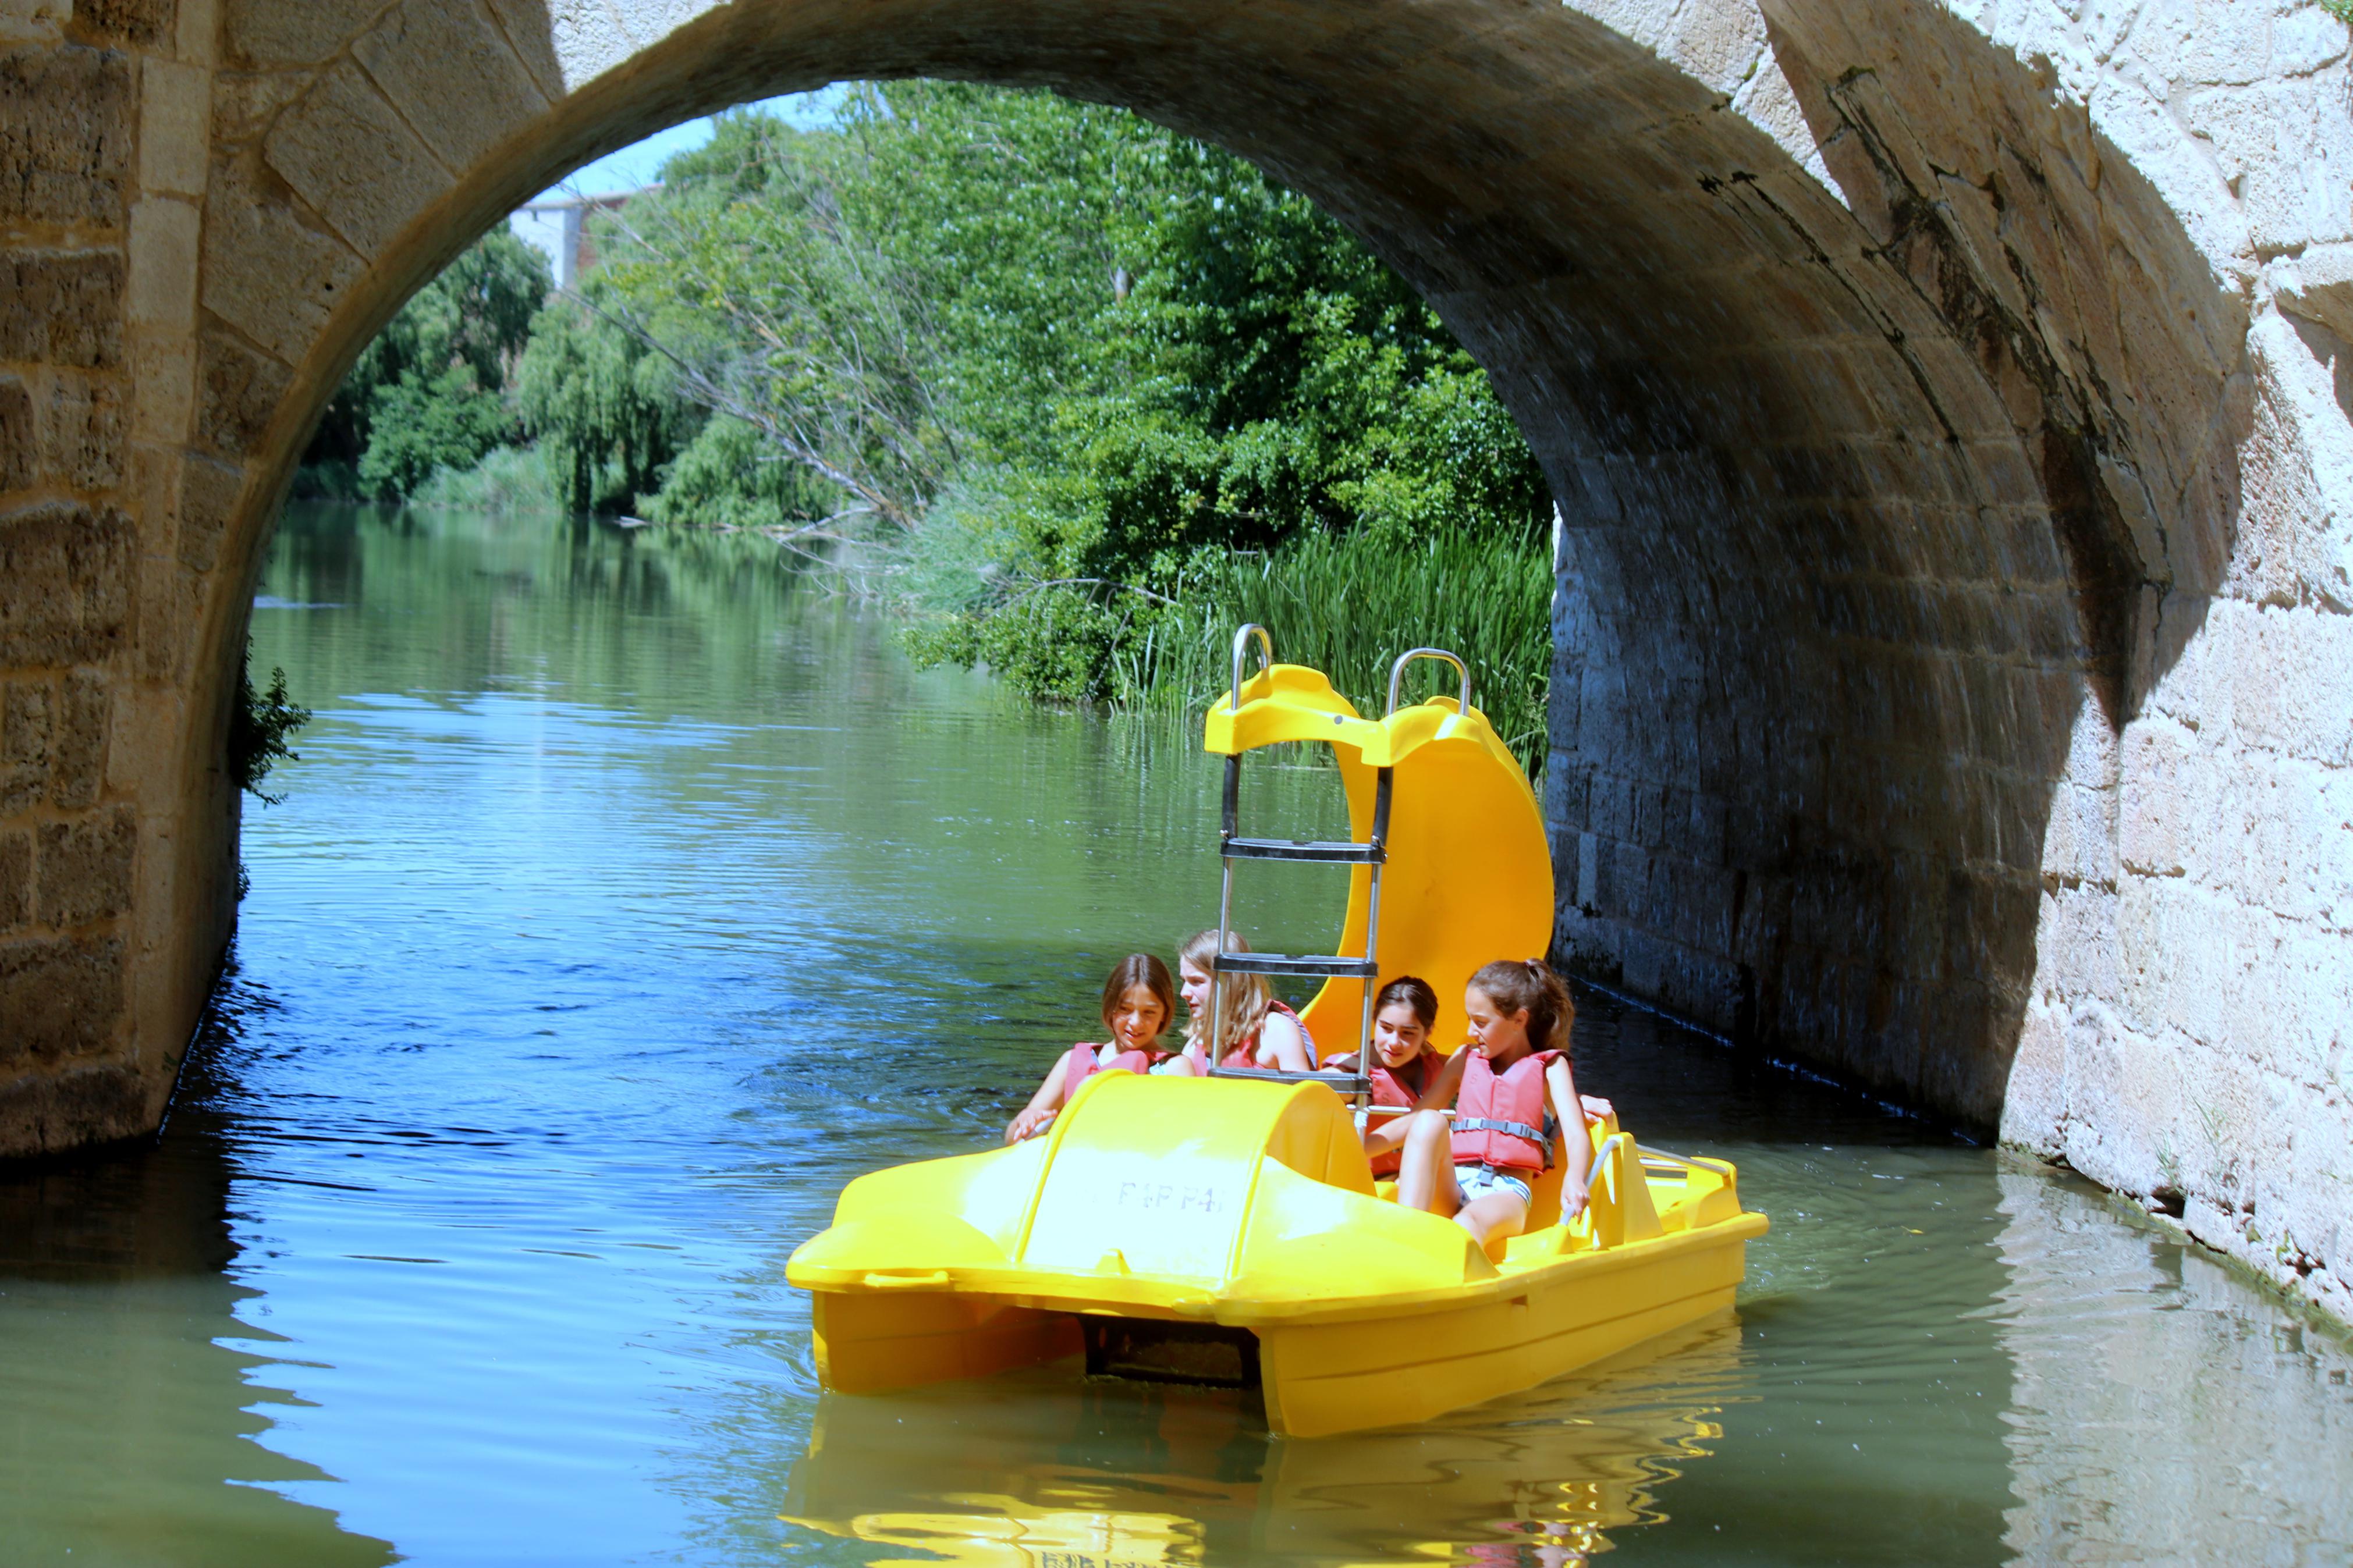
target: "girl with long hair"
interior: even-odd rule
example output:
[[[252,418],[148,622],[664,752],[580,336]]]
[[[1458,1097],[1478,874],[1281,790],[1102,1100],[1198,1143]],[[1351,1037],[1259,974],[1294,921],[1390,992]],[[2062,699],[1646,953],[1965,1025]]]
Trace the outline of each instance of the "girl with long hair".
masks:
[[[1197,932],[1180,947],[1178,966],[1183,997],[1188,1009],[1184,1056],[1191,1072],[1204,1077],[1209,1066],[1277,1068],[1297,1072],[1314,1069],[1314,1043],[1297,1013],[1273,994],[1264,977],[1254,974],[1225,974],[1217,980],[1222,1054],[1215,1065],[1208,1061],[1213,1034],[1208,1008],[1212,979],[1211,967],[1218,951],[1219,932],[1213,929]],[[1250,943],[1239,932],[1227,932],[1231,952],[1250,952]]]
[[[1101,994],[1100,1014],[1109,1039],[1075,1044],[1056,1061],[1026,1107],[1008,1126],[1004,1139],[1008,1144],[1022,1142],[1045,1128],[1094,1072],[1115,1067],[1144,1074],[1170,1055],[1160,1047],[1160,1040],[1175,1015],[1174,987],[1166,965],[1155,955],[1135,953],[1120,960],[1107,977]]]

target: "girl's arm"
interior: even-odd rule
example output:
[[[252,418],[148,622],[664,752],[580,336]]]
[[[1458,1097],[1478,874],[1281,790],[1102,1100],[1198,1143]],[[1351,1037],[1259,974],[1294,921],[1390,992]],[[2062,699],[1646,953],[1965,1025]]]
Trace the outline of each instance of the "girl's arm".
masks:
[[[1068,1052],[1058,1058],[1027,1106],[1014,1118],[1006,1130],[1005,1141],[1008,1145],[1025,1141],[1050,1121],[1062,1104]]]
[[[1271,1011],[1261,1024],[1259,1045],[1254,1056],[1260,1066],[1295,1071],[1308,1071],[1314,1068],[1303,1033],[1291,1016]]]
[[[1560,1194],[1560,1206],[1563,1222],[1575,1218],[1586,1207],[1592,1149],[1580,1099],[1575,1087],[1567,1057],[1556,1058],[1546,1068],[1546,1084],[1563,1142],[1565,1173]]]
[[[1414,1110],[1448,1110],[1454,1105],[1468,1057],[1476,1047],[1466,1044],[1450,1057],[1416,1102]]]

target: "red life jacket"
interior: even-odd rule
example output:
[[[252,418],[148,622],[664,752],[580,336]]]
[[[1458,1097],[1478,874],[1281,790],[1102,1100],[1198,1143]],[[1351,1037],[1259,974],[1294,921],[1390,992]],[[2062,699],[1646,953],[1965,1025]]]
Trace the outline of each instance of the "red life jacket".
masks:
[[[1228,1049],[1218,1065],[1229,1068],[1250,1068],[1257,1065],[1255,1056],[1263,1028],[1263,1020],[1261,1028],[1253,1031],[1242,1041]],[[1312,1037],[1295,1012],[1280,999],[1270,1001],[1269,1015],[1279,1014],[1291,1019],[1298,1027],[1303,1042],[1308,1061],[1313,1065],[1315,1056]]]
[[[1118,1053],[1107,1066],[1099,1060],[1100,1045],[1082,1042],[1073,1046],[1064,1059],[1063,1101],[1066,1106],[1074,1098],[1086,1079],[1099,1071],[1116,1067],[1138,1074],[1147,1073],[1156,1058],[1144,1051],[1129,1050]]]
[[[1431,1056],[1426,1052],[1409,1063],[1403,1074],[1388,1067],[1376,1055],[1371,1073],[1372,1100],[1375,1105],[1411,1107],[1430,1082]],[[1401,1168],[1402,1146],[1375,1154],[1372,1158],[1372,1170],[1376,1177],[1396,1175]],[[1382,1117],[1375,1125],[1395,1120]],[[1352,1063],[1354,1058],[1344,1058],[1344,1063]]]
[[[1474,1046],[1461,1077],[1451,1143],[1456,1163],[1482,1163],[1502,1169],[1538,1171],[1548,1169],[1556,1125],[1547,1105],[1546,1071],[1563,1054],[1554,1050],[1530,1052],[1498,1075]]]

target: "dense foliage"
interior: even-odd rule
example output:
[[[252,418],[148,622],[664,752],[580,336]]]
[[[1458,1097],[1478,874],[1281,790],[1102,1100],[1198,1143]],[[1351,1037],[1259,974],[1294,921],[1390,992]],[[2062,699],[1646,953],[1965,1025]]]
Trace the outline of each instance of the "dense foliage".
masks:
[[[607,263],[565,331],[638,347],[678,396],[715,413],[646,508],[654,516],[768,522],[788,535],[880,542],[921,655],[990,665],[1020,688],[1052,698],[1199,700],[1221,683],[1219,660],[1173,653],[1218,637],[1210,627],[1308,573],[1347,585],[1345,601],[1293,595],[1286,656],[1336,663],[1366,629],[1380,647],[1429,623],[1430,606],[1381,592],[1475,553],[1481,573],[1450,587],[1545,648],[1548,500],[1540,473],[1480,370],[1411,289],[1321,211],[1240,161],[1113,110],[967,85],[916,82],[854,91],[832,129],[803,133],[759,114],[728,117],[709,145],[669,165],[661,196],[631,204],[601,241]],[[1535,687],[1506,722],[1533,757],[1545,659],[1496,648],[1514,675],[1488,688]],[[610,452],[624,444],[617,426],[585,443]]]
[[[1449,630],[1480,663],[1486,706],[1533,762],[1548,659],[1548,497],[1539,470],[1479,369],[1419,297],[1330,217],[1243,162],[1116,110],[1035,93],[923,81],[853,88],[828,126],[806,132],[756,111],[722,117],[708,145],[670,161],[661,188],[596,221],[597,270],[537,316],[512,380],[512,405],[566,507],[752,528],[849,565],[902,611],[920,657],[988,665],[1022,689],[1057,699],[1200,702],[1224,685],[1223,644],[1244,615],[1276,626],[1284,657],[1324,665],[1363,699],[1385,685],[1384,654]],[[446,437],[394,395],[378,396],[418,450]],[[447,446],[475,438],[476,426],[453,414]]]
[[[438,468],[468,468],[520,431],[504,393],[551,281],[545,260],[502,226],[485,236],[407,302],[364,353],[329,405],[304,459],[311,489],[390,500],[410,495]]]

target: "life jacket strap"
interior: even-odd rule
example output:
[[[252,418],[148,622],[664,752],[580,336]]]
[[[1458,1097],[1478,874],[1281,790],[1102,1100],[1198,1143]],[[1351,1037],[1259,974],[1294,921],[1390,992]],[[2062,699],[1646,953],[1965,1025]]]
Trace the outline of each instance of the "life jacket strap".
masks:
[[[1480,1117],[1456,1118],[1452,1123],[1452,1131],[1459,1132],[1493,1131],[1534,1143],[1544,1151],[1543,1169],[1549,1170],[1552,1164],[1552,1146],[1556,1127],[1555,1119],[1547,1112],[1545,1128],[1539,1129],[1519,1121]]]

